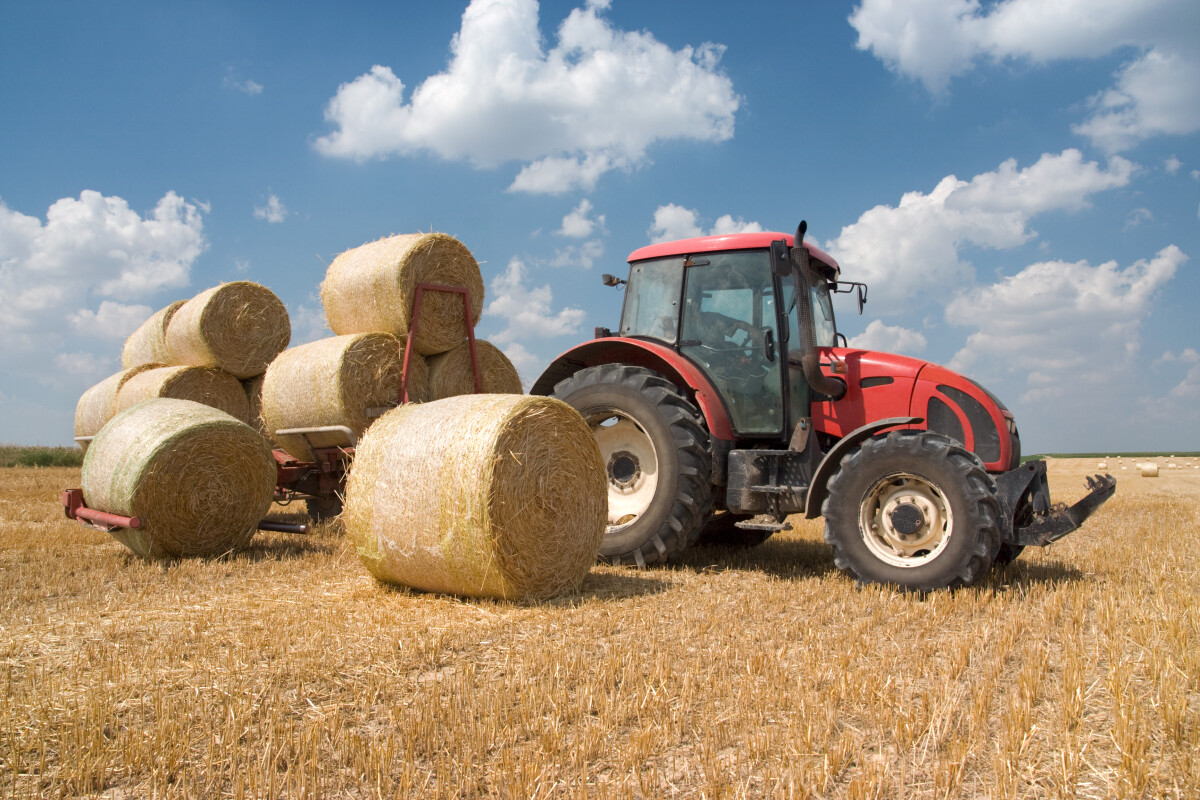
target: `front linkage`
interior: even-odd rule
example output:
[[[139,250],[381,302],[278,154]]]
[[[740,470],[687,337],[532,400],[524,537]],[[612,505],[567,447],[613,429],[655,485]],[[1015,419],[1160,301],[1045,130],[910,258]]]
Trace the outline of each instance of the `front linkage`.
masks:
[[[1076,529],[1098,508],[1115,493],[1116,480],[1111,474],[1087,476],[1088,494],[1068,508],[1064,503],[1051,505],[1046,462],[1042,460],[1028,462],[1013,470],[996,476],[997,494],[1004,508],[1005,529],[1001,532],[1007,543],[1017,546],[1044,546],[1060,539]]]

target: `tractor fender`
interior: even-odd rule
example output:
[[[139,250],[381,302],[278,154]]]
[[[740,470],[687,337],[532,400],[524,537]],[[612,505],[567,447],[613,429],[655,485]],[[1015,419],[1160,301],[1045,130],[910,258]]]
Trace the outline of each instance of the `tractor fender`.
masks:
[[[852,431],[837,442],[823,458],[814,474],[805,502],[805,517],[810,519],[820,516],[820,510],[827,493],[827,484],[843,458],[861,442],[888,428],[918,424],[924,421],[922,417],[892,417],[871,422]]]
[[[602,337],[580,344],[561,354],[550,364],[529,390],[531,395],[550,395],[558,383],[585,368],[612,363],[618,363],[647,368],[658,372],[694,399],[704,419],[710,435],[715,439],[731,440],[735,438],[729,416],[719,393],[697,365],[672,348],[653,341],[621,337]]]

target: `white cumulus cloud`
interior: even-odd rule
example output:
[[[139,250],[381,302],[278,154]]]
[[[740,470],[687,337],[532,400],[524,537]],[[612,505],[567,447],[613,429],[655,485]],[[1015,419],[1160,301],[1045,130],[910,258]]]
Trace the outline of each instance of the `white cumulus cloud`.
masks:
[[[1200,131],[1200,57],[1196,56],[1195,31],[1200,29],[1200,4],[1188,0],[1006,0],[984,4],[976,0],[862,0],[848,19],[858,33],[857,48],[870,51],[893,71],[921,81],[933,93],[944,93],[953,78],[969,71],[981,60],[1023,59],[1038,64],[1067,59],[1100,58],[1129,47],[1137,54],[1116,73],[1114,86],[1092,97],[1092,115],[1075,129],[1112,154],[1152,136]]]
[[[1139,331],[1157,293],[1169,282],[1188,257],[1173,244],[1161,250],[1155,257],[1122,269],[1113,261],[1094,267],[1085,262],[1044,262],[1031,265],[1001,282],[964,291],[947,305],[945,315],[950,324],[976,329],[950,362],[952,368],[964,371],[985,360],[993,368],[998,365],[1011,374],[1026,374],[1025,401],[1058,396],[1064,391],[1103,385],[1117,372],[1130,365],[1140,346]]]
[[[486,313],[504,319],[507,323],[504,330],[488,338],[494,343],[507,345],[521,340],[536,341],[547,338],[577,333],[586,313],[582,309],[566,307],[556,311],[552,308],[553,294],[549,285],[531,288],[527,284],[527,272],[523,261],[513,257],[504,272],[493,278],[490,286],[492,299],[486,307]]]
[[[735,218],[729,214],[721,215],[711,227],[706,230],[700,225],[700,216],[698,211],[674,204],[667,204],[656,208],[653,222],[647,233],[653,243],[663,242],[709,235],[719,235],[748,232],[758,232],[764,230],[758,222],[748,222],[741,218]]]
[[[560,229],[556,233],[561,236],[572,238],[586,238],[592,235],[593,231],[604,232],[605,215],[597,215],[594,219],[589,216],[593,210],[593,204],[585,197],[576,208],[564,216]]]
[[[253,214],[256,219],[264,220],[270,223],[282,223],[288,215],[288,211],[278,196],[274,194],[270,194],[265,205],[260,207],[256,206],[253,211]]]
[[[971,282],[975,273],[971,264],[960,257],[960,250],[968,246],[1003,249],[1019,246],[1038,235],[1028,226],[1035,215],[1054,210],[1076,211],[1086,207],[1090,194],[1127,185],[1135,168],[1128,160],[1113,156],[1106,169],[1084,159],[1078,150],[1068,150],[1058,155],[1046,154],[1031,166],[1019,170],[1015,160],[1005,161],[996,171],[983,173],[966,182],[952,175],[942,179],[928,194],[916,191],[904,194],[897,206],[880,205],[869,210],[825,246],[837,257],[845,273],[879,288],[872,295],[873,304],[892,310],[917,297],[938,295]]]
[[[875,318],[862,333],[849,339],[848,343],[850,347],[916,356],[924,352],[928,343],[926,338],[922,333],[899,326],[890,326]]]
[[[648,32],[619,31],[601,14],[610,4],[605,0],[592,0],[569,14],[557,30],[557,42],[547,50],[540,30],[537,0],[473,0],[463,14],[461,28],[450,43],[451,58],[445,71],[424,79],[405,101],[405,83],[383,64],[340,86],[324,112],[336,130],[315,140],[316,149],[327,156],[360,159],[429,152],[450,160],[463,160],[484,169],[511,162],[524,163],[510,190],[549,193],[591,188],[607,170],[639,166],[651,144],[676,138],[719,142],[731,138],[739,100],[729,79],[717,69],[724,48],[711,42],[673,50]]]

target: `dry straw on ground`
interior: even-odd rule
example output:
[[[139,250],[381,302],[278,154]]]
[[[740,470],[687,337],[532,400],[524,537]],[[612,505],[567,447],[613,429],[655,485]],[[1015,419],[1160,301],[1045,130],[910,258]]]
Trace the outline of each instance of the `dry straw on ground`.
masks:
[[[290,349],[279,355],[267,370],[262,387],[262,416],[269,434],[279,446],[301,461],[314,459],[308,443],[315,447],[333,447],[349,444],[339,434],[309,434],[307,442],[301,435],[279,435],[275,432],[282,429],[348,426],[356,437],[362,434],[381,410],[398,404],[401,386],[403,340],[386,333],[365,333],[326,338]],[[414,353],[409,366],[409,391],[411,400],[421,401],[428,398],[427,368],[423,359]]]
[[[495,598],[545,598],[576,589],[596,559],[606,520],[606,485],[602,460],[589,428],[575,410],[552,398],[506,395],[469,395],[423,404],[401,406],[381,418],[360,442],[347,490],[343,524],[365,566],[380,580],[435,592]]]
[[[172,363],[166,339],[166,333],[170,320],[186,301],[181,300],[173,303],[153,314],[126,339],[122,354],[122,366],[127,369],[143,364],[155,364],[164,365]]]
[[[167,342],[173,364],[218,367],[240,379],[248,378],[262,373],[274,358],[287,347],[290,340],[290,321],[284,304],[266,287],[247,281],[236,281],[205,290],[184,304],[171,319],[167,329]]]
[[[433,399],[441,399],[475,392],[474,375],[471,362],[469,342],[464,342],[451,350],[429,358],[429,386]],[[521,394],[523,390],[519,374],[505,354],[489,342],[477,339],[475,343],[483,393]]]
[[[97,435],[85,457],[81,475],[84,497],[90,507],[141,520],[141,527],[116,529],[112,535],[140,556],[153,559],[218,555],[245,547],[272,503],[276,473],[275,462],[264,439],[248,425],[219,410],[187,400],[153,399],[138,404],[118,415]]]
[[[327,322],[332,330],[339,334],[380,331],[403,335],[409,330],[417,283],[427,283],[463,287],[468,290],[473,325],[478,322],[483,307],[484,287],[478,264],[466,246],[449,235],[440,233],[398,235],[375,241],[342,253],[329,266],[321,291]],[[461,295],[442,292],[425,292],[414,348],[423,355],[431,355],[451,349],[466,338]]]
[[[158,364],[141,364],[108,377],[84,392],[77,404],[74,422],[74,437],[93,437],[117,412],[117,399],[119,391],[128,380],[141,373],[162,366]],[[80,444],[86,449],[89,443],[85,441]]]
[[[142,401],[153,398],[168,398],[190,400],[221,410],[244,422],[249,421],[249,406],[244,388],[235,377],[217,368],[189,366],[173,366],[150,369],[139,373],[126,380],[117,394],[115,408],[118,413]]]

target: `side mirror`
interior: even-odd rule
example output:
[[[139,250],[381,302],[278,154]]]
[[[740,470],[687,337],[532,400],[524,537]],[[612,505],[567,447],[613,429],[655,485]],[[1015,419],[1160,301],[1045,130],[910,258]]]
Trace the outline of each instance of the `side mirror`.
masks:
[[[602,275],[602,282],[604,286],[615,287],[627,283],[627,281],[610,274],[606,273]]]
[[[781,239],[771,242],[770,247],[770,258],[771,268],[774,275],[782,277],[788,276],[791,271],[791,260],[786,241]]]

